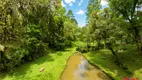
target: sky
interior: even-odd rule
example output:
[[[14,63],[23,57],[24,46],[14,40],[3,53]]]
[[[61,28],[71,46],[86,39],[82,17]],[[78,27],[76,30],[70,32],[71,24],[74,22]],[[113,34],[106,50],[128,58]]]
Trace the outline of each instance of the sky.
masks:
[[[72,11],[74,15],[76,20],[77,20],[79,28],[80,27],[82,27],[86,25],[86,20],[87,16],[86,16],[88,1],[90,0],[62,0],[62,6],[66,8],[66,11],[71,10],[72,10]],[[109,3],[105,1],[107,0],[101,0],[101,3],[103,8],[107,6],[108,4]]]

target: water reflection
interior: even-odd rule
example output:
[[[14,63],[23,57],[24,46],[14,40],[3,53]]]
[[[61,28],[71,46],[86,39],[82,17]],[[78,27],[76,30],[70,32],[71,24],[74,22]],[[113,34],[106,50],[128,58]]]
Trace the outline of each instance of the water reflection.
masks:
[[[71,56],[67,63],[67,66],[61,77],[61,80],[111,80],[109,77],[100,70],[90,64],[89,63],[83,56],[79,54],[74,54],[76,55]]]

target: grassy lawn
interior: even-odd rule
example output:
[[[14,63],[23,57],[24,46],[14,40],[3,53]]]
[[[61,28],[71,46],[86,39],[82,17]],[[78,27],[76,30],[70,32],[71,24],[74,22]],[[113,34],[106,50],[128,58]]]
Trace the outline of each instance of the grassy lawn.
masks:
[[[70,48],[64,51],[61,51],[53,52],[49,54],[39,58],[40,59],[34,60],[36,61],[26,63],[16,68],[5,74],[2,74],[1,72],[0,76],[0,80],[59,80],[60,76],[64,69],[66,64],[66,60],[75,52],[75,48]],[[42,72],[40,72],[40,70],[42,67],[46,69]]]
[[[122,53],[117,53],[118,57],[119,57],[120,61],[124,66],[128,68],[128,69],[132,74],[129,73],[125,70],[117,66],[114,61],[114,57],[113,56],[109,50],[105,49],[98,51],[93,52],[89,52],[83,55],[91,62],[91,63],[97,66],[109,75],[112,76],[113,79],[116,80],[123,80],[125,76],[126,77],[135,77],[139,79],[140,80],[142,80],[142,54],[138,54],[136,50],[136,47],[132,47],[130,48],[128,49],[130,50],[125,51]]]

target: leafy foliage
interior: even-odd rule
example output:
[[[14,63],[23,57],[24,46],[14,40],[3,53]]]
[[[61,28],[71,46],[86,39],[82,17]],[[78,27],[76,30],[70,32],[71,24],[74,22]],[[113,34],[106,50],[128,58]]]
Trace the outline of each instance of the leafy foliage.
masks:
[[[1,51],[0,53],[0,57],[2,58],[0,61],[0,71],[7,71],[19,64],[34,60],[48,52],[49,49],[62,50],[63,50],[67,47],[71,47],[73,41],[76,39],[75,32],[78,26],[76,21],[74,17],[69,18],[67,13],[66,15],[65,13],[65,9],[61,5],[61,1],[59,0],[52,0],[54,1],[46,0],[19,0],[1,0],[0,3],[0,40],[1,44],[5,46],[7,48],[5,51]],[[70,14],[73,16],[71,9],[69,12],[71,12]],[[70,32],[70,33],[67,32],[71,31]]]
[[[88,22],[89,32],[88,36],[91,36],[89,37],[88,38],[89,42],[88,46],[91,46],[91,43],[97,42],[98,49],[104,48],[105,47],[109,49],[112,53],[119,65],[121,65],[119,61],[119,57],[118,59],[117,54],[119,51],[120,50],[127,50],[122,47],[123,46],[130,44],[136,44],[137,41],[138,49],[138,50],[141,49],[141,34],[140,36],[141,29],[138,28],[142,27],[139,25],[140,16],[136,14],[142,11],[136,10],[139,5],[140,7],[141,1],[137,0],[124,1],[118,0],[112,0],[108,1],[110,6],[110,8],[108,8],[100,9],[101,6],[99,0],[89,0],[88,10],[87,14],[88,18]],[[101,47],[101,45],[104,45],[104,47]]]

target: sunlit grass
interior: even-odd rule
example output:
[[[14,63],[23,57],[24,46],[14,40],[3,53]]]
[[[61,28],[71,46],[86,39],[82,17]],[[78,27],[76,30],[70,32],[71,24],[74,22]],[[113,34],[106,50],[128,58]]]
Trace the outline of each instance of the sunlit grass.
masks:
[[[119,57],[120,61],[124,66],[128,68],[128,70],[133,74],[129,74],[126,70],[119,67],[115,64],[113,55],[111,53],[109,50],[105,49],[98,51],[93,52],[89,52],[83,55],[89,60],[89,61],[100,68],[113,78],[116,80],[122,80],[126,77],[135,77],[139,79],[140,80],[142,79],[142,55],[137,53],[136,51],[136,47],[132,46],[130,47],[129,48],[129,49],[122,53],[117,53],[118,57]]]
[[[29,62],[22,65],[7,73],[3,75],[1,73],[0,77],[0,80],[59,80],[60,77],[62,72],[63,72],[64,69],[66,64],[66,61],[69,57],[70,56],[75,52],[75,48],[70,48],[64,51],[61,51],[53,52],[48,55],[46,55],[32,62]],[[40,68],[42,68],[42,67],[46,69],[42,72],[40,72]]]

